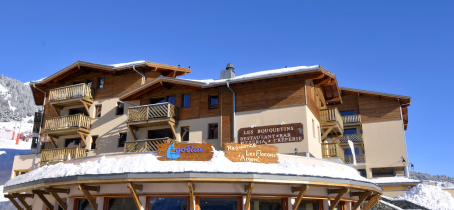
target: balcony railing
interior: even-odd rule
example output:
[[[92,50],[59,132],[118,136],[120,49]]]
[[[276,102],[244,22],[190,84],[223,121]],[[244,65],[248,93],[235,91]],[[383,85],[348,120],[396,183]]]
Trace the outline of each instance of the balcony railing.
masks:
[[[177,114],[178,108],[173,105],[173,104],[166,102],[164,103],[154,104],[132,107],[130,107],[128,111],[128,117],[127,121],[128,123],[133,122],[145,121],[166,118],[171,118],[175,119],[177,118]]]
[[[345,161],[344,156],[344,152],[341,146],[337,143],[323,143],[321,144],[322,148],[322,154],[323,158],[337,157],[343,161],[344,163]]]
[[[358,113],[358,115],[350,115],[342,116],[343,122],[344,124],[351,123],[360,123],[361,121],[361,117]]]
[[[362,142],[363,140],[362,134],[344,134],[343,136],[339,138],[339,142],[343,143],[347,143],[348,141],[349,140],[353,142]]]
[[[67,86],[50,90],[49,95],[49,101],[50,103],[69,99],[75,99],[80,98],[93,99],[93,91],[91,87],[85,84],[79,84],[75,85]]]
[[[157,146],[160,144],[166,143],[174,141],[173,139],[167,138],[162,138],[158,139],[150,139],[140,140],[132,142],[125,142],[125,153],[136,152],[146,152],[157,151],[159,147]]]
[[[356,163],[365,163],[365,155],[363,154],[361,155],[355,155],[356,161]],[[346,155],[344,156],[345,160],[344,162],[347,164],[353,164],[353,155]]]
[[[89,130],[90,128],[91,122],[91,118],[82,114],[78,114],[76,115],[64,116],[46,119],[45,124],[45,128],[46,132],[49,131],[60,130],[74,128],[83,128]]]
[[[337,108],[333,108],[335,109],[329,109],[321,110],[320,113],[320,124],[323,126],[329,126],[336,125],[338,129],[342,130],[340,131],[342,134],[343,128],[343,122],[342,117],[339,112]]]
[[[50,164],[51,163],[54,163],[68,160],[68,156],[72,159],[80,158],[86,156],[86,152],[85,154],[86,149],[78,147],[74,147],[72,148],[67,148],[47,149],[43,149],[41,153],[41,165],[46,164],[48,160]]]

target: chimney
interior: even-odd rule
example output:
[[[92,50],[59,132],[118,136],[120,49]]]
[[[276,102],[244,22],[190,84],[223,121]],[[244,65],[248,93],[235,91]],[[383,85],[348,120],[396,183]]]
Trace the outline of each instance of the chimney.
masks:
[[[221,71],[221,74],[220,79],[228,79],[233,78],[235,77],[235,73],[233,65],[234,64],[228,63],[226,69],[226,70]]]

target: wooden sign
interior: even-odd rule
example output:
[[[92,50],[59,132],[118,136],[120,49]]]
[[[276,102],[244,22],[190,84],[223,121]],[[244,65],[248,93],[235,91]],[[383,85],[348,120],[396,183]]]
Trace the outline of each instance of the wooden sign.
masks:
[[[384,191],[392,191],[403,190],[404,187],[401,185],[382,185],[384,186],[380,186],[382,187]]]
[[[159,144],[158,147],[158,160],[165,161],[208,161],[212,159],[213,154],[212,143],[179,143],[173,142],[175,143],[169,143]]]
[[[269,143],[267,144],[281,143],[296,142],[300,142],[304,140],[303,123],[295,123],[293,124],[275,125],[250,128],[243,128],[239,129],[238,133],[239,139],[239,143],[244,144],[262,144]]]
[[[243,162],[266,163],[278,163],[278,155],[277,157],[278,149],[276,146],[264,145],[250,144],[246,144],[227,143],[225,146],[225,155],[230,161],[235,162]]]

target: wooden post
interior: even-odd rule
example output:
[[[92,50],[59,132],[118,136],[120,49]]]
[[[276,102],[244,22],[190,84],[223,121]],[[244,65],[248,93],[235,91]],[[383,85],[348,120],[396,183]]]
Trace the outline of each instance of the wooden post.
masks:
[[[22,208],[16,201],[12,195],[6,194],[8,195],[4,195],[4,197],[9,199],[18,210],[23,210]]]
[[[81,190],[91,206],[94,210],[97,210],[97,205],[95,201],[89,191],[99,191],[100,187],[101,186],[86,186],[82,184],[78,187],[80,191]]]
[[[83,99],[79,100],[82,102],[89,116],[90,118],[91,116],[91,114],[87,104],[84,100],[83,102]],[[84,95],[83,97],[85,97]]]
[[[254,183],[249,183],[251,184],[245,185],[245,191],[247,191],[247,195],[246,199],[245,208],[243,209],[248,210],[250,207],[250,200],[252,195],[252,191],[254,187]]]
[[[13,193],[12,196],[17,198],[24,207],[24,208],[28,210],[32,210],[32,208],[27,203],[24,198],[29,197],[33,197],[33,194],[25,194]]]
[[[374,195],[363,208],[363,210],[369,210],[378,202],[379,202],[380,199],[381,201],[381,196],[379,195]]]
[[[332,130],[336,127],[335,126],[331,126],[331,128],[330,126],[326,132],[325,132],[321,138],[322,142],[323,140],[323,139],[327,137],[327,136],[331,131]]]
[[[44,195],[45,194],[49,194],[49,193],[42,190],[32,190],[32,193],[36,194],[42,201],[46,206],[48,209],[52,209],[54,208],[53,206],[47,199]]]
[[[84,137],[83,133],[79,132],[77,132],[81,137],[82,140],[85,146],[88,147],[85,137]]]
[[[137,138],[134,132],[134,130],[137,130],[137,128],[132,126],[127,126],[129,129],[134,140],[135,141],[137,141]]]
[[[170,121],[169,119],[169,124],[174,135],[175,139],[176,140],[180,139],[179,143],[180,141],[181,143],[181,139],[178,137],[177,136],[175,129],[175,124],[171,122]]]
[[[52,145],[53,143],[54,148],[57,148],[56,141],[55,143],[54,137],[48,135],[48,136],[51,140]]]
[[[292,191],[299,191],[299,193],[296,199],[295,200],[295,204],[293,209],[296,210],[297,210],[300,204],[305,193],[309,188],[309,186],[308,185],[304,185],[301,187],[292,187]]]
[[[192,182],[188,182],[188,185],[190,197],[190,210],[195,210],[194,194],[194,186]]]
[[[69,193],[69,189],[65,189],[51,188],[46,188],[45,191],[50,193],[52,195],[59,205],[63,210],[67,210],[67,206],[66,205],[63,201],[59,196],[57,193]]]
[[[340,201],[340,200],[345,194],[349,192],[349,188],[345,188],[343,189],[339,189],[329,190],[330,193],[338,193],[338,194],[335,199],[334,202],[331,203],[329,210],[334,210],[334,209]]]
[[[360,193],[360,195],[356,195],[356,193],[352,193],[352,196],[360,196],[359,200],[356,203],[352,208],[352,210],[357,210],[360,206],[367,198],[373,194],[373,192],[371,191],[368,191]]]
[[[127,183],[127,187],[129,188],[131,193],[133,197],[133,199],[138,210],[144,210],[144,209],[141,204],[137,195],[137,194],[135,190],[138,189],[142,189],[142,187],[144,186],[135,184],[129,183]]]

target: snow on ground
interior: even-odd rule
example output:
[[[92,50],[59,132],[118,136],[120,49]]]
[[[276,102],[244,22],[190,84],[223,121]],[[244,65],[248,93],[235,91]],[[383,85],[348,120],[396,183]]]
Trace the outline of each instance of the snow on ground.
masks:
[[[25,150],[30,150],[32,141],[31,138],[28,142],[20,140],[18,145],[16,145],[16,140],[11,140],[11,138],[0,138],[0,155],[3,152],[1,150],[8,149]]]
[[[376,184],[394,183],[421,183],[421,181],[419,180],[411,179],[404,177],[381,177],[379,178],[374,178],[370,179],[370,181]]]
[[[20,176],[13,178],[4,185],[9,186],[28,182],[41,179],[50,178],[64,177],[76,175],[84,175],[133,173],[152,172],[196,172],[245,173],[285,174],[292,175],[301,175],[356,180],[370,182],[353,170],[346,170],[323,166],[307,165],[291,160],[279,161],[279,164],[267,164],[240,162],[232,162],[226,158],[224,151],[214,151],[212,160],[208,161],[159,161],[156,155],[150,154],[139,155],[130,157],[130,156],[118,159],[101,157],[98,161],[88,161],[78,165],[61,163],[55,165],[45,166]]]
[[[407,200],[430,209],[439,210],[454,210],[454,199],[451,194],[443,190],[439,187],[430,185],[419,184],[412,188],[404,194],[392,200]]]
[[[23,118],[22,122],[16,121],[4,122],[0,122],[0,137],[2,137],[1,133],[3,129],[4,130],[8,130],[11,131],[16,130],[14,131],[18,132],[20,128],[21,133],[22,132],[27,132],[32,133],[33,125],[33,123],[26,123],[29,121],[34,119],[34,116],[30,116],[30,117]],[[11,136],[10,137],[11,139]]]
[[[1,85],[0,86],[0,94],[7,94],[8,90],[7,88]]]

